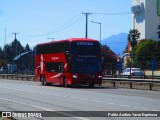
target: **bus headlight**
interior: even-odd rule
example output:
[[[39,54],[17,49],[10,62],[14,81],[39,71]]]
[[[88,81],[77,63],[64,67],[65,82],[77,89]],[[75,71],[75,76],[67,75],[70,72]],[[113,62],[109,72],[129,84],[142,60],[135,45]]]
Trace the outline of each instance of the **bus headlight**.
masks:
[[[78,78],[78,76],[77,75],[73,75],[73,78]]]
[[[98,78],[102,78],[102,75],[99,75]]]

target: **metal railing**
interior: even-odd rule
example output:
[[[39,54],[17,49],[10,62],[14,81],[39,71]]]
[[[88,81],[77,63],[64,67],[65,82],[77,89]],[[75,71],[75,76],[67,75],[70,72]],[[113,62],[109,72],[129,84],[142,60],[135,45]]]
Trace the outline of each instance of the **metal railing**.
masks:
[[[28,75],[14,74],[0,74],[0,78],[5,79],[10,79],[14,80],[12,79],[21,80],[28,80],[29,81],[30,80],[35,81],[35,75]]]
[[[159,80],[151,79],[147,79],[133,78],[108,78],[104,77],[103,80],[104,84],[105,82],[109,82],[113,84],[113,87],[116,87],[116,83],[128,83],[130,87],[131,90],[133,88],[133,84],[137,83],[142,85],[143,84],[147,84],[149,86],[149,90],[153,90],[152,89],[156,83],[157,84],[160,85],[160,80],[158,79]]]
[[[147,84],[149,88],[149,90],[153,90],[151,89],[155,86],[154,85],[158,84],[160,87],[160,76],[157,77],[159,78],[154,79],[150,79],[146,78],[148,79],[145,78],[141,79],[141,78],[137,76],[133,78],[129,78],[126,76],[115,78],[112,76],[107,76],[109,75],[105,76],[104,76],[102,80],[103,80],[103,84],[104,83],[110,82],[109,83],[113,84],[113,87],[116,87],[116,84],[119,83],[128,83],[130,87],[131,90],[133,88],[133,84],[137,83],[142,85],[143,84]],[[0,78],[3,79],[11,79],[20,80],[35,81],[35,75],[29,75],[13,74],[0,74]]]

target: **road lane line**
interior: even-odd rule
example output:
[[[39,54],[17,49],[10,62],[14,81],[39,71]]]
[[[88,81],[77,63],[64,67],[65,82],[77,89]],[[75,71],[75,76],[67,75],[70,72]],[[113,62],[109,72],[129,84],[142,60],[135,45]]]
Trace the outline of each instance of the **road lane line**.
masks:
[[[115,103],[105,102],[104,101],[105,104],[116,105]]]
[[[150,111],[150,109],[146,108],[134,107],[133,108],[146,110],[149,111]],[[151,110],[153,111],[154,111],[156,110]],[[157,109],[156,111],[158,111]]]
[[[102,101],[94,100],[93,101],[93,102],[102,103],[104,103]]]
[[[40,109],[48,111],[56,111],[51,109],[50,109],[38,106],[29,104],[27,103],[18,102],[13,100],[11,100],[4,98],[0,98],[2,100],[3,100],[14,103],[28,106]]]
[[[90,101],[98,103],[103,103],[113,105],[117,105],[123,107],[132,108],[144,110],[155,111],[160,111],[158,110],[154,110],[146,108],[137,107],[126,105],[113,103],[100,101],[98,100],[91,100],[83,98],[73,97],[75,96],[71,97],[73,96],[63,96],[52,93],[46,93],[33,91],[25,90],[10,88],[6,88],[4,89],[15,90],[25,92],[29,92],[41,94],[51,95],[61,97],[63,97],[68,98],[66,97],[74,99],[82,100],[86,101],[84,100],[89,101]]]
[[[69,98],[81,100],[85,100],[84,101],[88,99],[75,97],[73,96],[74,97],[63,95],[59,95],[52,93],[46,93],[33,91],[27,90],[16,89],[10,88],[3,88],[5,89],[14,90],[24,92],[28,92],[42,94],[49,95],[61,97],[67,98],[68,97]]]
[[[4,98],[0,98],[0,100],[2,100],[14,103],[23,105],[32,107],[40,109],[47,111],[54,111],[61,114],[66,115],[69,117],[72,117],[83,120],[91,120],[86,118],[81,117],[77,117],[66,113],[56,111],[52,109],[50,109],[43,107],[38,106],[29,104],[27,103],[18,102],[13,100],[11,100]]]
[[[83,100],[87,100],[87,99],[75,97],[70,97],[73,99]]]
[[[121,105],[119,106],[131,108],[131,106],[125,105]]]

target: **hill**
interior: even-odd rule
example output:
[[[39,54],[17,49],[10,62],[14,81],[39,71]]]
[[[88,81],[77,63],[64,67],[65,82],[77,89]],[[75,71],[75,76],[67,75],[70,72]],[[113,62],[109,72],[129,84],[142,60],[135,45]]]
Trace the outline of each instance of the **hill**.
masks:
[[[113,35],[105,39],[101,40],[102,45],[106,45],[109,46],[110,49],[117,54],[123,55],[122,54],[126,47],[128,40],[127,41],[128,34],[126,33],[121,33],[117,35]]]

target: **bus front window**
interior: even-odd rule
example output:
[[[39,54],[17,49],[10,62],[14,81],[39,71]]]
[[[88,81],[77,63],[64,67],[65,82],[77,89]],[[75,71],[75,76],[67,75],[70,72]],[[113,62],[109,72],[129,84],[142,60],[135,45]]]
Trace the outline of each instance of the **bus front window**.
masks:
[[[98,58],[95,59],[91,58],[85,59],[87,58],[76,58],[72,60],[72,72],[87,73],[92,73],[101,72],[101,59],[96,59]]]
[[[98,42],[72,42],[71,45],[71,54],[80,55],[100,55],[101,53],[100,46]]]

